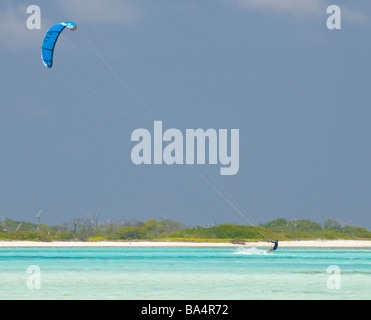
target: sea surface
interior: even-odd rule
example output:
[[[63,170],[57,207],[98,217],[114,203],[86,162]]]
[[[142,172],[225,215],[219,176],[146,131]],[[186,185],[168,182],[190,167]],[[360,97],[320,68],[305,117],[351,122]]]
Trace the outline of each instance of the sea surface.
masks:
[[[15,299],[129,299],[163,300],[178,299],[216,299],[220,300],[263,299],[357,299],[367,300],[371,299],[371,249],[354,249],[282,248],[270,254],[258,248],[192,248],[188,247],[180,248],[74,248],[0,248],[0,300]]]

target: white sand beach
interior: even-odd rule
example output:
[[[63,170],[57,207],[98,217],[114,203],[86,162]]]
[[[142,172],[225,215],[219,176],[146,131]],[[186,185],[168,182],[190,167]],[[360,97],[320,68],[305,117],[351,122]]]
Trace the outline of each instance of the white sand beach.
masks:
[[[177,242],[173,241],[106,241],[92,242],[68,241],[44,242],[22,241],[0,241],[0,248],[23,247],[242,247],[240,246],[249,247],[270,247],[271,244],[264,242],[247,242],[243,244],[204,242],[185,242],[181,241]],[[371,248],[371,241],[361,240],[312,240],[308,241],[283,241],[279,243],[279,246],[285,248]]]

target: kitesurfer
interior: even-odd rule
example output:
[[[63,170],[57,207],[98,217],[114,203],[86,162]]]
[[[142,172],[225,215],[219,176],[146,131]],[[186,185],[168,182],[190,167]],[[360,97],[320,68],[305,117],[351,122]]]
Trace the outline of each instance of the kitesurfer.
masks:
[[[269,253],[273,251],[277,250],[278,246],[278,240],[274,241],[269,241],[275,245],[266,252]]]

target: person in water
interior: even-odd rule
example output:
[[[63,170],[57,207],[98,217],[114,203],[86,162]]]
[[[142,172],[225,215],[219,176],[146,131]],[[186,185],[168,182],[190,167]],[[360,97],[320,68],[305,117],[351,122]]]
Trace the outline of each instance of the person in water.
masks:
[[[274,241],[269,241],[275,245],[266,252],[269,253],[273,251],[277,250],[278,246],[278,240]]]

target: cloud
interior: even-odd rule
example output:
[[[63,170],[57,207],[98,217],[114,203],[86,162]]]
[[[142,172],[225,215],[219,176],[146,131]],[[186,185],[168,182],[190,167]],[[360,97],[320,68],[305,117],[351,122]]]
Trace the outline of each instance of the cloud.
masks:
[[[290,15],[298,17],[305,17],[310,18],[323,17],[329,5],[322,0],[232,0],[242,8],[247,9],[266,10],[290,14]],[[348,7],[340,6],[342,10],[342,17],[347,21],[358,24],[364,24],[368,23],[369,19],[362,11]]]
[[[133,6],[133,2],[125,0],[59,0],[59,5],[65,12],[69,14],[69,19],[74,19],[77,21],[94,22],[101,23],[105,22],[120,24],[131,24],[138,20],[139,14],[138,8]]]
[[[369,22],[369,20],[367,16],[364,12],[356,10],[354,10],[348,7],[341,7],[342,9],[342,18],[346,21],[356,24],[363,25],[367,25]]]
[[[30,31],[27,27],[27,20],[29,16],[26,5],[15,5],[10,1],[0,4],[0,50],[9,50],[13,51],[22,50],[26,50],[40,46],[43,37],[48,28],[52,25],[51,21],[43,15],[43,6],[41,6],[41,30],[34,29]],[[140,16],[138,8],[133,6],[132,2],[125,0],[58,0],[59,10],[62,15],[67,16],[69,20],[80,22],[112,23],[119,24],[132,24],[136,22]]]
[[[296,15],[317,15],[322,13],[324,6],[322,5],[320,0],[233,0],[243,8],[250,9],[272,10],[277,11],[289,13]]]
[[[9,7],[6,9],[0,11],[0,47],[3,49],[8,49],[15,50],[32,48],[40,44],[40,40],[42,36],[42,30],[29,30],[26,24],[28,16],[26,12],[27,8],[26,6],[18,6],[16,7]]]

